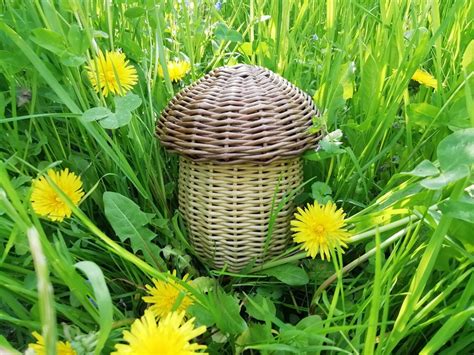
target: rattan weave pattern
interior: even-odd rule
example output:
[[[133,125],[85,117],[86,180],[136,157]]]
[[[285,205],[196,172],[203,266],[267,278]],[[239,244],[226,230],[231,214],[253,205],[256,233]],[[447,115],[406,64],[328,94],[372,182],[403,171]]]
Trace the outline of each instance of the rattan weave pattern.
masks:
[[[195,161],[210,161],[227,164],[250,162],[268,163],[281,159],[299,156],[306,150],[315,146],[319,136],[307,132],[312,124],[312,118],[319,114],[310,96],[305,93],[280,76],[267,69],[255,66],[241,64],[235,66],[217,68],[190,86],[184,89],[174,97],[163,111],[157,125],[157,134],[165,147],[180,154],[191,158]]]
[[[216,268],[221,268],[227,265],[229,271],[239,271],[255,258],[257,264],[263,262],[267,257],[279,254],[286,248],[290,234],[290,220],[293,216],[294,206],[291,201],[284,204],[275,219],[269,244],[265,247],[270,221],[272,206],[278,206],[284,194],[296,189],[301,183],[303,176],[301,158],[295,158],[277,161],[266,165],[254,163],[236,164],[198,163],[180,155],[179,196],[179,208],[185,219],[189,236],[196,252]]]

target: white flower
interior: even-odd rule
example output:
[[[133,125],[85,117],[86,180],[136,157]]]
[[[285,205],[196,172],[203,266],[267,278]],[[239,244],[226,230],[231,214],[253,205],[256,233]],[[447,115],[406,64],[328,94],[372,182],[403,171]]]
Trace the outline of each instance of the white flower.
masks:
[[[336,153],[341,152],[344,150],[338,148],[343,144],[341,140],[343,136],[343,132],[339,129],[336,130],[332,132],[330,132],[325,136],[323,138],[320,143],[320,145],[321,149],[329,153]]]
[[[323,139],[323,141],[334,143],[343,144],[340,141],[343,136],[343,132],[339,129],[336,130],[331,132],[329,132]]]

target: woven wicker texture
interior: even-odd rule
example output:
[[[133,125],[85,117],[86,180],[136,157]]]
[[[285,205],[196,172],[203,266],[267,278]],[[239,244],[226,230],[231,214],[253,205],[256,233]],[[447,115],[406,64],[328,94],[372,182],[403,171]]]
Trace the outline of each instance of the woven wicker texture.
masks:
[[[312,124],[312,118],[319,113],[310,97],[285,79],[265,68],[247,65],[238,65],[230,67],[219,67],[176,95],[164,110],[157,124],[157,133],[163,145],[171,150],[191,158],[195,161],[210,161],[229,164],[249,162],[269,163],[280,159],[298,156],[306,150],[315,146],[319,136],[307,132]]]
[[[179,208],[185,218],[190,239],[197,253],[214,267],[221,268],[227,265],[229,271],[239,271],[254,259],[257,265],[270,256],[278,254],[286,247],[290,234],[290,220],[293,216],[294,206],[291,201],[285,202],[272,225],[272,235],[267,239],[273,205],[275,212],[283,196],[298,187],[302,181],[302,164],[299,158],[278,161],[265,165],[253,163],[237,164],[200,163],[181,156],[180,161],[179,190]]]

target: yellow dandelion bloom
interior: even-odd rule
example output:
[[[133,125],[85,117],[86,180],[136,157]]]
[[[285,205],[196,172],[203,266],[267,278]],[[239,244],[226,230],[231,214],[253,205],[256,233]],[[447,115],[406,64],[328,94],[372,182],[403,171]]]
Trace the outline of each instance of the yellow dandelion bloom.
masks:
[[[37,341],[36,343],[32,343],[28,344],[28,348],[34,350],[35,355],[46,355],[46,350],[45,341],[42,335],[36,332],[31,333]],[[69,342],[58,341],[56,344],[56,351],[57,355],[77,355],[76,351],[74,350]]]
[[[197,354],[197,351],[206,349],[207,346],[189,342],[194,338],[202,334],[206,331],[206,326],[201,326],[194,329],[194,318],[184,322],[185,312],[171,312],[157,323],[155,316],[151,310],[147,309],[141,319],[135,320],[131,326],[130,331],[123,331],[123,338],[129,344],[117,344],[115,347],[116,351],[111,355],[126,355],[130,354],[151,355],[157,354],[164,355],[188,355]]]
[[[62,221],[65,217],[69,218],[71,216],[72,212],[71,208],[60,197],[44,176],[34,180],[32,185],[33,191],[31,197],[31,201],[33,209],[38,215],[48,218],[53,221]],[[67,168],[59,172],[49,169],[47,173],[49,177],[63,193],[67,195],[73,204],[77,205],[83,196],[82,183],[80,178],[72,172],[70,172]]]
[[[342,209],[338,209],[333,202],[329,202],[325,205],[321,205],[316,202],[312,205],[309,203],[306,209],[298,208],[295,218],[291,223],[291,230],[295,233],[293,237],[296,243],[302,243],[301,249],[307,251],[308,255],[314,259],[319,252],[322,259],[330,260],[330,251],[335,249],[342,250],[341,247],[347,247],[346,243],[350,234],[344,227],[345,223],[344,219],[345,215]]]
[[[117,51],[112,52],[106,51],[105,56],[101,50],[98,54],[96,61],[92,61],[86,68],[89,79],[96,92],[101,91],[106,98],[110,93],[120,95],[124,95],[131,90],[138,80],[137,71],[129,62],[126,58],[124,53]]]
[[[432,75],[425,71],[421,69],[417,69],[411,79],[425,86],[430,87],[437,89],[438,85],[437,81]]]
[[[176,82],[181,80],[186,74],[189,71],[191,67],[189,62],[180,60],[181,61],[175,61],[169,62],[167,63],[167,67],[170,78],[171,81]],[[163,70],[161,66],[158,69],[159,76],[163,78],[164,76]]]
[[[154,287],[146,285],[149,295],[144,297],[143,300],[147,303],[151,304],[150,309],[158,317],[163,317],[173,311],[173,308],[179,299],[179,304],[176,308],[177,311],[184,311],[194,302],[189,296],[187,290],[169,276],[168,276],[166,281],[161,281],[153,279]],[[186,274],[182,280],[189,283],[187,279],[189,275]],[[176,270],[174,270],[172,275],[176,277]]]

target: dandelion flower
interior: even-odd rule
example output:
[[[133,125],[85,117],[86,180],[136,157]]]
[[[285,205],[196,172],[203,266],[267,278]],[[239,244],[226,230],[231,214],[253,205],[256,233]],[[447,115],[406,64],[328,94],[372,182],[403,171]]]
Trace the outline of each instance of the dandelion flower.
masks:
[[[97,56],[97,60],[90,63],[86,68],[89,79],[96,92],[102,91],[102,93],[106,98],[110,93],[115,94],[122,95],[131,90],[138,80],[137,71],[129,62],[126,58],[124,53],[117,51],[112,52],[106,51],[105,55],[100,51]]]
[[[181,80],[186,74],[190,69],[191,67],[189,62],[180,60],[181,61],[175,61],[169,62],[167,63],[167,67],[169,75],[171,81],[176,82]],[[163,78],[164,76],[163,70],[161,66],[158,69],[159,76]]]
[[[53,221],[62,221],[66,217],[70,217],[72,213],[71,208],[61,198],[43,175],[42,177],[33,181],[33,191],[31,197],[31,201],[33,209],[38,215],[48,218]],[[59,172],[57,172],[52,169],[48,170],[47,174],[50,178],[64,194],[66,194],[74,205],[78,205],[79,202],[84,194],[80,177],[71,172],[67,168]]]
[[[173,308],[177,302],[181,302],[176,307],[176,311],[185,311],[193,302],[185,288],[174,280],[169,275],[165,281],[160,281],[153,279],[154,287],[146,285],[149,295],[142,298],[144,301],[151,304],[150,309],[158,318],[163,317],[174,310]],[[189,275],[186,274],[182,279],[185,283]],[[176,277],[176,270],[174,270],[172,275]]]
[[[437,89],[438,85],[437,81],[432,75],[425,71],[420,69],[417,69],[412,77],[412,80],[416,81],[421,84],[428,87],[433,87],[431,88]]]
[[[295,233],[293,237],[295,242],[302,243],[301,249],[307,251],[307,254],[313,258],[319,253],[322,259],[330,260],[330,251],[335,249],[342,250],[342,247],[347,247],[346,243],[350,234],[344,227],[345,222],[344,219],[345,215],[342,209],[338,209],[333,202],[329,202],[325,205],[321,205],[316,202],[312,205],[309,203],[306,209],[298,208],[295,218],[291,223],[292,229]]]
[[[197,350],[205,350],[207,346],[189,342],[194,338],[202,334],[206,331],[206,326],[201,326],[194,329],[194,318],[184,322],[185,312],[171,312],[157,323],[154,313],[148,308],[141,319],[135,320],[131,326],[130,331],[123,331],[123,339],[129,344],[117,344],[115,347],[116,351],[111,355],[124,355],[129,354],[152,355],[156,354],[165,355],[187,355],[198,354]]]
[[[36,332],[31,333],[37,341],[36,343],[30,343],[27,348],[34,350],[35,355],[46,355],[46,348],[45,341],[42,335]],[[76,351],[74,350],[69,342],[58,341],[56,344],[56,351],[57,355],[77,355]]]

